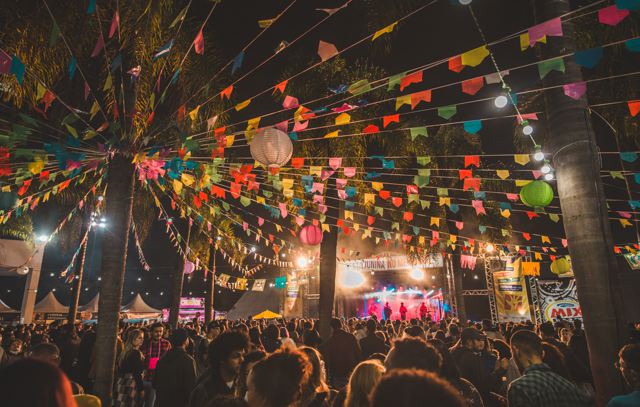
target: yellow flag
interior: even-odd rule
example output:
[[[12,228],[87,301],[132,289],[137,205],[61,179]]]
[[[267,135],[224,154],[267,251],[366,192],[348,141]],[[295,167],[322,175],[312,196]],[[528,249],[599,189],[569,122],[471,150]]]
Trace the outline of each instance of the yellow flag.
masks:
[[[625,228],[633,225],[626,219],[619,219],[619,221],[623,228]]]
[[[340,130],[336,130],[334,131],[329,133],[324,136],[324,138],[333,138],[338,137]]]
[[[474,67],[479,65],[489,54],[489,50],[486,46],[482,46],[462,54],[461,57],[461,61],[463,65]]]
[[[247,129],[245,130],[257,129],[261,120],[261,117],[258,117],[250,119],[247,122]]]
[[[372,41],[376,40],[379,37],[385,34],[390,33],[391,33],[397,24],[397,22],[395,22],[390,25],[381,29],[374,33],[373,38],[372,36]]]
[[[425,243],[425,237],[423,236],[419,236],[419,237],[418,241],[419,245],[424,245]]]
[[[364,196],[364,203],[365,205],[369,203],[375,203],[375,194],[369,193],[365,193]]]
[[[200,105],[199,105],[191,111],[190,110],[189,114],[188,114],[191,120],[192,121],[196,121],[198,116],[199,108],[200,110]]]
[[[11,187],[10,185],[6,185],[2,187],[1,191],[4,192],[11,192]]]
[[[527,32],[525,33],[520,35],[520,47],[521,51],[526,51],[530,46],[530,40],[529,33]],[[537,40],[536,42],[539,43],[547,43],[547,36],[543,36],[543,37]]]
[[[226,147],[229,147],[233,145],[234,144],[235,136],[233,135],[229,135],[231,136],[226,136]]]
[[[256,196],[256,202],[264,205],[266,203],[265,198],[260,196]]]
[[[371,182],[371,185],[374,190],[378,191],[382,190],[384,186],[383,183],[379,182]]]
[[[446,205],[446,206],[450,207],[451,203],[451,198],[449,197],[439,197],[439,205],[442,206]]]
[[[352,211],[344,210],[344,217],[346,221],[346,219],[353,220],[353,213]]]
[[[505,210],[501,210],[500,212],[503,217],[508,218],[511,216],[511,211],[508,209],[503,209]]]
[[[514,161],[519,164],[524,166],[525,165],[530,162],[530,158],[528,154],[517,154],[515,155],[514,156]]]
[[[239,111],[245,108],[251,103],[251,99],[248,99],[236,105],[235,108],[236,111]]]
[[[310,166],[309,169],[309,174],[312,175],[321,176],[322,172],[322,166]]]
[[[184,185],[189,186],[193,184],[195,180],[193,176],[189,174],[183,173],[181,175],[181,180]]]
[[[356,223],[353,224],[353,229],[356,231],[358,231],[360,227],[360,225]]]
[[[440,222],[440,218],[438,217],[430,217],[430,226],[434,226],[439,227]]]
[[[455,243],[457,242],[457,236],[455,235],[450,235],[449,240],[450,242]]]
[[[43,170],[45,163],[41,160],[37,160],[28,164],[28,170],[33,174],[39,174]]]
[[[405,95],[396,98],[395,107],[396,112],[401,107],[406,104],[407,105],[411,105],[411,95]]]
[[[283,196],[287,198],[292,198],[294,193],[295,192],[291,189],[284,189],[283,192]]]
[[[343,112],[335,118],[335,124],[338,125],[343,125],[349,123],[351,120],[351,116],[348,114],[344,112]]]
[[[551,244],[550,238],[548,236],[542,235],[541,238],[542,243],[546,243]]]
[[[175,179],[173,181],[173,187],[176,193],[179,194],[180,194],[183,185],[179,180]]]
[[[282,232],[282,227],[281,225],[276,223],[275,226],[276,226],[276,230],[279,232]]]
[[[322,223],[321,226],[322,231],[325,232],[330,232],[330,228],[328,224]]]
[[[294,183],[294,179],[287,178],[283,178],[285,179],[282,179],[282,184],[285,190],[286,189],[290,189],[293,187]]]
[[[43,198],[43,202],[45,202],[49,200],[50,196],[50,191],[48,191],[44,194]]]
[[[532,182],[531,180],[515,180],[515,184],[517,187],[521,187],[526,185]]]
[[[110,73],[109,73],[107,78],[105,82],[105,84],[103,88],[103,91],[107,91],[107,90],[111,89],[112,85],[112,78]]]
[[[496,170],[496,173],[499,178],[504,180],[504,179],[508,178],[510,174],[509,170]]]

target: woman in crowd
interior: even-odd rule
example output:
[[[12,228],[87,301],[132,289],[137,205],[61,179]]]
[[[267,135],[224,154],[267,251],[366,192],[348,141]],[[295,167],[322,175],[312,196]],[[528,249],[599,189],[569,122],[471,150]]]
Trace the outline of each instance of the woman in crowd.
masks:
[[[333,398],[332,392],[326,382],[326,374],[320,353],[315,349],[307,346],[299,348],[307,357],[312,367],[310,378],[306,387],[303,393],[303,405],[310,407],[323,407],[328,406]]]
[[[76,403],[73,398],[71,383],[61,369],[50,363],[27,358],[14,363],[0,371],[0,402],[1,406],[22,407],[76,407]]]
[[[385,369],[382,363],[377,360],[368,360],[357,365],[352,374],[346,388],[346,393],[344,403],[344,407],[369,407],[369,396],[374,387],[385,373]],[[334,402],[334,407],[337,405]]]
[[[114,405],[117,407],[135,407],[140,405],[144,399],[143,373],[144,369],[144,356],[140,350],[144,339],[144,335],[142,331],[138,329],[131,329],[127,334],[124,346],[124,350],[119,356],[117,373],[118,377],[117,381],[115,401]]]
[[[247,390],[247,378],[249,373],[255,364],[262,360],[267,356],[265,352],[260,350],[256,350],[246,354],[242,363],[235,385],[235,393],[236,397],[243,399],[245,398]]]
[[[271,354],[281,347],[282,343],[280,339],[280,332],[276,324],[269,324],[264,330],[262,334],[262,343],[266,352]]]

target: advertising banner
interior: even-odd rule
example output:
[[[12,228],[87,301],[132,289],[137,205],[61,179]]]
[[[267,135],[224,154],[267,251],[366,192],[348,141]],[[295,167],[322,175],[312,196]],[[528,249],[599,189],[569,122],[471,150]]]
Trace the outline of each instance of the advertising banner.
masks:
[[[507,263],[507,270],[494,272],[493,275],[495,296],[498,319],[501,322],[521,322],[531,320],[531,316],[527,292],[525,279],[520,272],[520,268],[515,264]]]
[[[560,280],[551,280],[547,281],[543,280],[538,281],[539,300],[540,310],[544,321],[557,321],[559,317],[565,320],[582,319],[581,309],[578,300],[576,284],[574,279],[564,279]]]

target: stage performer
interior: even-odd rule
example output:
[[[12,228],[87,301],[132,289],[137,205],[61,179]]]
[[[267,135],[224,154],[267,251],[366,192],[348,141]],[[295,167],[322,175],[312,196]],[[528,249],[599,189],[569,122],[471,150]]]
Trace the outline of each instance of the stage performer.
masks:
[[[384,314],[385,320],[390,320],[391,318],[392,310],[388,302],[386,302],[383,310]]]
[[[424,302],[423,302],[420,307],[419,309],[420,319],[423,321],[425,321],[428,310]]]
[[[408,311],[403,302],[402,301],[399,310],[399,312],[401,316],[401,320],[405,321],[406,319],[407,313]]]

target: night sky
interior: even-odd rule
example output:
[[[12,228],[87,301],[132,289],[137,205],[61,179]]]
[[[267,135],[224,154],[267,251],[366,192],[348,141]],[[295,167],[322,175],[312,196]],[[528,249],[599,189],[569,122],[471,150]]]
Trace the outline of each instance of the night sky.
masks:
[[[373,43],[367,41],[342,55],[349,64],[365,56],[389,74],[394,74],[480,46],[483,42],[467,9],[450,0],[440,0],[401,24],[394,33]],[[354,0],[349,6],[332,17],[237,85],[235,99],[241,101],[286,78],[285,72],[291,72],[290,59],[306,58],[315,64],[318,39],[335,44],[339,50],[392,22],[394,18],[384,19],[384,7],[390,3],[402,4],[403,14],[424,5],[427,1]],[[134,244],[130,239],[123,302],[127,302],[138,292],[153,307],[166,307],[169,303],[169,272],[177,266],[178,258],[164,231],[164,222],[156,222],[142,248],[152,271],[142,270]],[[205,30],[205,51],[210,37],[215,39],[215,45],[223,55],[225,62],[236,56],[239,50],[259,32],[257,21],[274,17],[290,3],[278,0],[225,0],[219,4]],[[282,40],[290,41],[322,19],[326,14],[314,9],[338,7],[345,1],[298,0],[289,11],[246,52],[240,76],[267,58]],[[475,0],[473,6],[488,43],[536,24],[529,0]],[[69,287],[56,275],[68,265],[73,248],[64,254],[54,242],[46,249],[38,300],[55,286],[58,299],[68,305]],[[514,130],[513,120],[485,121],[480,132],[483,152],[487,154],[512,154],[516,152],[511,142]],[[86,303],[99,291],[100,242],[109,236],[109,228],[92,231],[88,249],[84,285],[80,303]],[[427,88],[495,72],[493,66],[486,61],[470,73],[457,74],[446,69],[446,65],[425,72],[423,84]],[[514,49],[512,40],[509,46],[499,46],[492,50],[501,69],[536,61],[536,52],[521,53]],[[563,235],[562,225],[544,221],[530,223],[512,216],[513,229],[558,236]],[[2,278],[0,299],[15,308],[19,307],[24,278]],[[231,118],[231,123],[279,109],[277,101],[264,97],[251,104],[242,114]],[[536,66],[510,76],[508,81],[514,91],[538,87]],[[458,90],[437,94],[438,105],[488,97],[495,93],[495,87],[486,86],[475,96],[460,95]],[[457,121],[497,115],[491,103],[458,109]],[[603,122],[596,120],[594,124],[600,148],[604,151],[617,151],[612,134]],[[202,0],[195,0],[193,10],[188,14],[186,25],[199,26],[209,10],[212,3]],[[184,296],[201,296],[204,288],[202,271],[198,271],[185,281]],[[239,297],[240,293],[218,288],[221,293],[216,296],[216,309],[227,310]],[[486,299],[472,298],[468,304],[470,314],[479,317],[485,316]],[[36,228],[53,223],[54,216],[43,207],[33,216]],[[627,192],[605,180],[608,198],[627,199]],[[616,241],[633,241],[635,233],[613,225]],[[465,289],[483,287],[483,278],[473,279],[478,273],[466,272]],[[625,61],[622,71],[638,70],[638,58]],[[603,168],[617,170],[620,164],[615,158],[603,161]],[[278,275],[277,269],[267,267],[254,277]],[[536,135],[544,132],[544,125],[543,121],[536,123]],[[387,22],[373,27],[374,16],[381,14],[378,20]],[[386,56],[381,47],[391,47],[392,52]],[[593,2],[579,1],[572,5],[577,7]],[[223,264],[218,270],[226,272]]]

